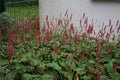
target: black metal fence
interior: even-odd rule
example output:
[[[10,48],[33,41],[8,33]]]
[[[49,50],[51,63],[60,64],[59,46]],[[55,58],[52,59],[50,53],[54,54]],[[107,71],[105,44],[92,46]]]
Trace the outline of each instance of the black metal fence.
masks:
[[[38,2],[40,1],[36,0],[15,0],[17,1],[13,0],[8,0],[10,1],[6,1],[6,10],[11,16],[13,18],[16,20],[20,21],[22,18],[27,19],[33,19],[37,16],[39,15],[39,9]]]
[[[0,13],[5,11],[5,1],[4,0],[0,0]]]

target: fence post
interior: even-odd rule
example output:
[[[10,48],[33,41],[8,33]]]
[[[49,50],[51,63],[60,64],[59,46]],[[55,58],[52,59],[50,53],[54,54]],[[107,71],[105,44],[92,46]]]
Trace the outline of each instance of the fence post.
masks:
[[[6,10],[5,1],[6,0],[0,0],[0,13],[5,11]]]

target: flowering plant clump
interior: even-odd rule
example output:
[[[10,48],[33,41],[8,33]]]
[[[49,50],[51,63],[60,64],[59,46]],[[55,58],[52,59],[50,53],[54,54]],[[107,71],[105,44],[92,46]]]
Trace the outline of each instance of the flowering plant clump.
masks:
[[[47,15],[46,17],[46,21],[44,26],[43,27],[39,27],[39,19],[37,16],[36,20],[31,21],[29,20],[22,20],[22,24],[20,24],[16,23],[13,29],[6,29],[6,33],[8,38],[7,42],[2,41],[2,36],[5,34],[0,34],[0,79],[3,80],[110,80],[120,80],[120,23],[118,20],[115,29],[113,27],[110,20],[108,25],[104,25],[100,31],[96,32],[95,32],[94,28],[94,24],[88,24],[88,20],[84,13],[83,17],[80,20],[80,25],[79,29],[75,28],[74,24],[70,22],[72,18],[72,14],[69,18],[67,12],[65,15],[65,19],[56,18],[51,21]],[[55,21],[57,22],[52,22]]]

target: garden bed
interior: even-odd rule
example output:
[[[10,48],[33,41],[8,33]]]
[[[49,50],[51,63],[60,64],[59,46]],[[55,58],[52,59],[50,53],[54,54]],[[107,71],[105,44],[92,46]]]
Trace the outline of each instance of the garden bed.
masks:
[[[46,15],[46,21],[44,26],[42,27],[38,27],[40,26],[39,22],[39,18],[37,16],[36,20],[31,21],[29,20],[22,20],[21,24],[17,23],[15,24],[14,28],[10,29],[7,29],[6,32],[7,37],[0,33],[0,80],[120,80],[120,27],[120,23],[118,20],[116,25],[117,33],[118,34],[114,35],[114,29],[110,27],[112,26],[110,20],[107,26],[108,27],[104,27],[97,33],[94,32],[94,25],[92,24],[88,24],[87,17],[86,19],[84,15],[80,23],[79,29],[76,29],[73,24],[73,23],[70,22],[72,17],[68,17],[64,19],[59,19],[53,20],[57,22],[53,23]],[[2,26],[1,25],[0,30],[2,30]]]

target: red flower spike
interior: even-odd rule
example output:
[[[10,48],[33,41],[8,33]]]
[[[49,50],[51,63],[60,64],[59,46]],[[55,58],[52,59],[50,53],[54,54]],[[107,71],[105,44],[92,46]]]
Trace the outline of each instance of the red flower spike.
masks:
[[[110,33],[112,33],[113,28],[112,24],[110,28]]]
[[[68,16],[68,11],[67,9],[64,15],[65,16],[69,17]]]
[[[82,26],[82,19],[80,19],[80,26]]]
[[[60,18],[58,21],[58,25],[61,25],[62,24],[62,20]]]
[[[101,80],[101,72],[99,70],[97,73],[97,80]]]
[[[86,18],[85,17],[85,13],[83,13],[82,19]]]
[[[50,24],[48,20],[46,23],[48,28],[50,28]]]
[[[116,28],[118,26],[119,22],[119,20],[117,20],[116,24]]]
[[[120,30],[120,23],[117,30],[117,34]]]
[[[51,30],[49,33],[49,36],[50,40],[53,39],[53,35]]]
[[[95,41],[98,42],[98,37],[97,38],[96,36]]]
[[[103,49],[103,48],[102,44],[99,44],[98,46],[98,50],[102,51]]]
[[[83,32],[82,37],[83,42],[86,37],[87,36],[85,32],[84,34]]]
[[[111,26],[111,18],[109,21],[109,26]]]
[[[84,53],[82,53],[81,55],[80,53],[79,60],[82,60],[84,57]]]
[[[106,30],[107,26],[105,26],[104,28],[104,32]]]
[[[27,31],[30,32],[32,25],[31,27],[32,24],[30,20],[27,25]]]
[[[108,50],[108,53],[112,53],[112,46],[110,46]]]
[[[89,69],[90,73],[94,74],[92,73],[94,73],[94,69],[91,65]]]
[[[106,35],[106,41],[109,41],[110,35],[108,32]]]
[[[118,43],[120,46],[120,40],[119,38]]]
[[[12,43],[10,42],[9,41],[7,45],[8,47],[8,52],[9,56],[15,56],[14,47]]]
[[[58,54],[59,48],[57,46],[54,51],[54,55],[57,56],[58,56]]]
[[[34,31],[34,36],[37,37],[40,35],[39,31],[37,30]]]
[[[53,22],[51,20],[50,25],[53,26]]]
[[[38,15],[35,20],[36,24],[39,24],[40,23],[40,19]]]
[[[0,44],[2,40],[2,34],[0,32]]]
[[[95,56],[98,57],[100,57],[100,54],[97,52],[95,52]]]
[[[42,28],[42,32],[45,32],[46,31],[45,26]]]
[[[49,40],[49,36],[47,31],[44,36],[44,41],[45,41]]]
[[[21,38],[22,41],[26,40],[25,36],[23,34]]]
[[[72,16],[73,16],[71,13],[70,20],[72,20]]]
[[[114,64],[114,72],[117,72],[118,68],[118,65],[116,64]]]
[[[78,48],[76,48],[76,55],[78,52]]]
[[[70,25],[70,30],[74,31],[74,26],[72,22]]]
[[[44,72],[44,68],[41,68],[39,72],[41,73],[39,74],[44,74],[45,70]]]
[[[78,35],[78,31],[76,31],[76,34],[74,36],[74,42],[76,46],[79,42],[80,40],[80,39]]]
[[[9,39],[10,39],[14,42],[16,42],[18,38],[19,37],[15,34],[16,33],[11,30],[9,29],[8,28],[7,32]]]
[[[36,38],[38,38],[38,44],[41,44],[42,42],[42,37],[40,35]]]
[[[88,17],[86,17],[84,22],[85,26],[85,29],[87,29],[88,25]]]
[[[94,35],[95,37],[96,33],[94,30]]]
[[[48,14],[46,17],[46,23],[48,20]]]
[[[18,36],[14,34],[12,38],[13,42],[17,42]]]
[[[18,30],[19,29],[19,25],[17,21],[14,27],[14,30]]]
[[[2,25],[0,25],[0,30],[2,30]]]
[[[88,34],[92,34],[93,30],[93,25],[89,25],[87,32]]]
[[[65,34],[65,41],[69,39],[69,36],[67,32]]]
[[[105,31],[100,30],[99,32],[102,37],[105,35]]]
[[[71,60],[71,56],[69,54],[67,57],[68,62],[69,61]]]

